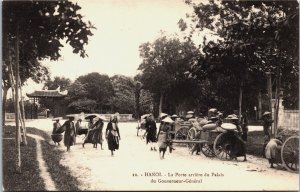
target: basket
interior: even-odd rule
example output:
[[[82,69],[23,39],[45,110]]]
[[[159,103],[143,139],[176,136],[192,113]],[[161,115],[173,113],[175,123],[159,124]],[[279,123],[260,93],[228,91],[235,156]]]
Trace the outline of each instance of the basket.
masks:
[[[61,134],[52,134],[51,137],[54,142],[59,142],[63,139],[63,135]]]
[[[85,134],[89,133],[88,132],[88,129],[82,128],[78,130],[78,135]]]

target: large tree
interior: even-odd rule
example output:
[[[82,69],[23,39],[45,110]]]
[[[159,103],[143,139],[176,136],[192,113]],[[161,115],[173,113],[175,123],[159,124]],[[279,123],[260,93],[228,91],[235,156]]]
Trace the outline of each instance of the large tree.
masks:
[[[189,89],[193,86],[193,82],[190,81],[184,73],[188,70],[190,66],[192,58],[199,54],[198,50],[195,46],[191,41],[182,41],[177,37],[170,37],[162,36],[154,41],[153,43],[148,42],[141,45],[140,48],[140,55],[143,60],[138,69],[141,70],[141,77],[140,79],[143,85],[143,88],[149,90],[156,95],[159,99],[159,115],[162,111],[163,107],[163,102],[168,95],[168,99],[172,99],[174,102],[192,95],[186,91],[181,90],[184,89]],[[175,92],[177,94],[171,94]]]
[[[187,1],[194,9],[194,14],[191,19],[194,23],[194,31],[199,31],[209,30],[219,37],[218,43],[211,41],[208,42],[204,41],[202,45],[205,57],[200,59],[198,63],[192,70],[192,75],[201,76],[204,72],[211,77],[214,74],[220,75],[231,76],[227,81],[220,81],[231,87],[239,99],[239,107],[241,108],[244,87],[250,87],[255,88],[250,91],[259,93],[261,89],[267,89],[261,85],[265,85],[266,72],[271,72],[272,79],[276,79],[278,86],[280,83],[280,74],[282,74],[283,80],[283,85],[298,76],[298,26],[298,2],[296,1],[210,1],[207,3],[200,3],[198,4]],[[184,29],[187,25],[183,25],[181,20],[181,27]],[[285,87],[294,88],[291,85]],[[294,96],[298,99],[298,94]],[[228,95],[228,98],[233,98]]]
[[[73,48],[73,53],[78,53],[82,57],[87,56],[84,47],[88,42],[88,37],[92,35],[91,29],[94,28],[90,22],[85,22],[82,15],[77,12],[82,8],[78,5],[68,1],[4,1],[2,4],[3,16],[2,14],[3,34],[2,38],[3,40],[3,71],[2,81],[3,95],[3,105],[5,105],[6,98],[8,89],[12,86],[10,82],[8,73],[9,69],[8,65],[14,62],[19,62],[19,67],[21,84],[24,84],[28,78],[32,78],[34,81],[39,82],[47,79],[48,72],[47,68],[41,65],[40,61],[47,58],[51,60],[56,60],[61,56],[59,52],[61,47],[63,47],[63,40]],[[17,56],[15,44],[17,33],[19,41],[17,43],[19,48],[18,61],[16,61]]]
[[[114,95],[114,90],[111,82],[109,76],[104,74],[100,74],[96,72],[94,72],[86,75],[80,76],[76,79],[84,86],[84,88],[87,92],[87,99],[93,100],[97,102],[96,103],[95,109],[99,112],[106,112],[111,109],[110,108],[110,100]]]
[[[111,108],[112,112],[127,113],[132,113],[134,112],[135,100],[135,83],[133,79],[133,78],[128,77],[121,75],[115,75],[110,78],[114,91],[114,97],[112,97],[110,101],[111,105]]]
[[[51,60],[56,60],[60,57],[59,50],[63,46],[61,40],[65,39],[72,47],[74,53],[79,53],[82,58],[86,56],[84,47],[88,42],[88,36],[92,35],[90,30],[93,26],[83,21],[81,15],[77,12],[81,7],[69,1],[4,1],[2,4],[2,13],[3,35],[2,39],[3,45],[3,79],[2,83],[3,93],[3,105],[5,107],[6,95],[9,88],[15,91],[15,96],[16,136],[16,171],[21,173],[20,136],[20,126],[19,128],[20,119],[24,118],[24,110],[20,114],[19,98],[22,97],[21,86],[28,78],[33,77],[34,80],[42,80],[48,72],[46,68],[40,65],[41,60],[47,58]],[[26,134],[25,123],[23,120],[23,134],[26,142]],[[5,114],[3,110],[3,118]]]

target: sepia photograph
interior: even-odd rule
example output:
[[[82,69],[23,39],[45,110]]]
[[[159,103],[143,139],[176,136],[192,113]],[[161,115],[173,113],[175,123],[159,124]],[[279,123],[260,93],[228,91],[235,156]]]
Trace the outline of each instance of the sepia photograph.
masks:
[[[1,112],[2,128],[2,191],[299,191],[299,4],[296,0],[83,0],[3,0],[1,4],[2,18],[2,108]]]

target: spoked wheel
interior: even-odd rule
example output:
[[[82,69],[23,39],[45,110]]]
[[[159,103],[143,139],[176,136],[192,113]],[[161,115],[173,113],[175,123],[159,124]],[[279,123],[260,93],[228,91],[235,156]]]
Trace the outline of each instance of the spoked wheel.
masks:
[[[216,156],[218,158],[222,160],[229,160],[231,159],[230,156],[231,151],[230,151],[232,147],[231,144],[231,138],[232,136],[226,132],[218,135],[215,140],[213,145],[213,149]]]
[[[195,139],[195,136],[197,132],[195,128],[193,127],[189,129],[188,132],[187,136],[187,140],[190,140],[191,141]],[[188,143],[187,145],[190,150],[193,149],[193,148],[195,144],[193,143]]]
[[[207,157],[214,157],[215,155],[213,148],[213,144],[209,144],[205,143],[201,145],[203,146],[202,147],[201,150],[203,154]]]
[[[281,151],[281,155],[282,163],[288,171],[297,172],[299,171],[299,140],[298,136],[291,136],[293,137],[289,137],[283,144]]]

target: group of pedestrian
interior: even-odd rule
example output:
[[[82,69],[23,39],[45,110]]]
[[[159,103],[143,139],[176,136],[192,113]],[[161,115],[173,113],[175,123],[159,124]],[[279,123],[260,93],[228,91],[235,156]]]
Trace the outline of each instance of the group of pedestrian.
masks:
[[[146,144],[151,144],[150,151],[157,151],[156,146],[158,147],[159,155],[163,160],[168,147],[171,154],[173,149],[171,140],[174,139],[174,123],[180,118],[175,114],[171,116],[167,114],[162,114],[160,125],[157,132],[157,128],[156,123],[152,114],[151,114],[146,117],[145,129],[146,127]],[[280,148],[282,144],[282,137],[271,138],[270,127],[273,122],[270,112],[265,112],[262,117],[264,134],[264,141],[263,152],[265,156],[269,161],[272,168],[275,161],[278,148]],[[74,116],[68,116],[68,119],[62,126],[59,122],[60,118],[54,118],[53,129],[52,134],[59,134],[64,132],[64,136],[63,138],[64,144],[67,148],[67,151],[70,151],[70,147],[76,143],[76,137],[81,127],[82,119],[78,119],[75,125],[74,122]],[[95,116],[94,118],[90,118],[88,125],[89,128],[82,144],[83,148],[86,143],[92,143],[94,148],[97,148],[97,144],[101,144],[101,149],[103,149],[102,145],[104,140],[103,137],[104,118],[100,116]],[[119,149],[119,143],[121,139],[120,134],[117,115],[115,113],[110,119],[105,132],[105,137],[107,141],[108,148],[111,152],[111,156],[114,156],[114,151]],[[246,147],[248,128],[248,119],[246,111],[242,115],[240,123],[236,116],[232,115],[228,116],[232,123],[236,125],[239,133],[237,142],[240,142],[236,146],[240,146],[241,148],[232,151],[241,151],[244,155],[244,161],[246,161]],[[216,116],[211,116],[207,123],[214,123],[218,125],[222,124],[221,113]],[[198,155],[201,149],[201,144],[196,144],[192,150],[192,155],[194,151]],[[194,114],[190,112],[186,117],[187,121],[193,122]],[[195,139],[200,138],[200,131],[195,135]],[[56,143],[60,146],[59,142]]]
[[[105,120],[100,116],[96,116],[95,118],[89,118],[90,120],[88,124],[88,131],[86,135],[82,144],[83,148],[86,143],[91,143],[93,144],[93,148],[97,148],[98,143],[100,144],[101,148],[102,149],[103,149],[102,145],[103,139],[102,132],[104,124],[103,121]],[[79,128],[81,127],[76,127],[77,130],[81,129]],[[95,120],[95,123],[93,123],[93,119]],[[80,121],[81,121],[81,119],[77,120]]]
[[[74,122],[75,117],[70,115],[67,121],[66,120],[62,126],[59,122],[60,118],[54,118],[53,129],[52,134],[55,134],[64,132],[64,144],[67,148],[67,151],[70,151],[71,146],[76,144],[76,137],[81,127],[82,118],[77,120],[75,125]],[[86,135],[82,144],[83,148],[86,143],[92,143],[94,148],[97,148],[97,145],[100,144],[102,150],[103,149],[102,145],[104,140],[103,137],[103,132],[104,122],[102,122],[106,119],[100,116],[96,115],[93,117],[89,118],[88,131]],[[121,138],[119,129],[117,115],[115,114],[111,116],[106,128],[105,135],[106,141],[107,139],[108,148],[111,152],[111,156],[114,156],[114,151],[119,149],[119,142]],[[58,144],[59,146],[59,141]]]
[[[157,151],[155,145],[157,145],[159,153],[160,158],[164,160],[165,153],[168,147],[169,147],[169,151],[171,154],[173,149],[174,151],[174,149],[170,140],[174,138],[174,135],[169,133],[173,130],[174,126],[174,122],[173,117],[174,119],[175,115],[172,116],[172,118],[166,114],[162,114],[161,116],[161,120],[158,132],[157,129],[156,123],[152,114],[149,114],[146,118],[146,122],[145,126],[146,130],[146,144],[150,143],[151,147],[150,150],[153,151]]]

